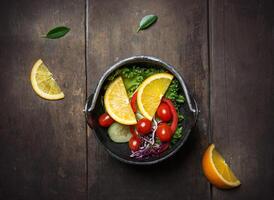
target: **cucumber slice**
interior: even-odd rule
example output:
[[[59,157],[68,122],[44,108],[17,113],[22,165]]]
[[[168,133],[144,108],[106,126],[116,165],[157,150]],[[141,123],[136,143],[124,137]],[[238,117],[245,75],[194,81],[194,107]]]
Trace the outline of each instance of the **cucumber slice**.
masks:
[[[132,135],[130,131],[130,129],[128,125],[123,125],[116,122],[115,121],[108,129],[108,134],[112,141],[118,143],[124,143],[129,141]]]

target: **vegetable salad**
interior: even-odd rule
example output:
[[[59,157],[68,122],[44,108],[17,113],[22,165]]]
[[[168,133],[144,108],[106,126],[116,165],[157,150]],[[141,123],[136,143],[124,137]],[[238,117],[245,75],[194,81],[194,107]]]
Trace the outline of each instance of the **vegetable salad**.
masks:
[[[138,89],[143,82],[151,76],[163,73],[168,73],[166,70],[158,68],[133,66],[131,67],[125,67],[117,70],[107,78],[107,83],[104,89],[107,90],[110,84],[118,77],[122,78],[131,108],[135,115],[137,123],[132,125],[128,125],[119,123],[112,118],[110,113],[104,112],[106,113],[101,114],[98,120],[100,126],[108,128],[108,135],[113,142],[120,143],[128,142],[129,148],[131,152],[130,156],[139,159],[143,159],[158,155],[165,151],[177,142],[182,137],[183,133],[182,120],[185,118],[180,114],[179,110],[185,100],[183,93],[178,80],[173,78],[167,88],[160,100],[159,105],[151,121],[143,116],[138,107],[140,102],[137,103]]]

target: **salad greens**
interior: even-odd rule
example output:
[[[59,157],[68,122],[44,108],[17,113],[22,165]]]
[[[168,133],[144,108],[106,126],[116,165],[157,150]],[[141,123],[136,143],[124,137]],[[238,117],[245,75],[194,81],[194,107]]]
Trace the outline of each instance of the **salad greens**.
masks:
[[[179,82],[177,79],[173,79],[165,95],[165,97],[172,100],[177,110],[177,112],[179,108],[182,103],[184,103],[185,99],[183,95],[181,95],[182,93]]]
[[[181,124],[183,122],[179,121],[178,126],[171,140],[171,144],[173,144],[173,145],[182,137],[183,133],[183,128]]]
[[[112,75],[108,77],[109,82],[113,81],[116,77],[121,76],[122,76],[126,89],[128,93],[129,97],[133,97],[132,96],[135,91],[144,80],[148,77],[152,75],[158,73],[166,71],[162,69],[153,68],[149,68],[134,66],[132,67],[126,67],[116,70]]]
[[[121,68],[117,70],[112,74],[108,77],[108,82],[105,87],[106,90],[108,86],[115,78],[119,77],[117,76],[122,76],[124,83],[126,89],[129,97],[132,97],[134,93],[141,83],[147,78],[152,75],[157,73],[166,72],[166,70],[159,68],[142,67],[136,66],[130,66],[132,67],[127,67]],[[176,79],[173,79],[168,89],[165,94],[165,97],[171,100],[177,110],[178,116],[179,121],[178,126],[172,138],[171,143],[172,144],[174,144],[182,137],[183,133],[183,129],[182,125],[183,115],[179,114],[179,110],[182,104],[184,103],[185,99],[183,95],[182,89],[181,89],[179,81],[175,78]]]

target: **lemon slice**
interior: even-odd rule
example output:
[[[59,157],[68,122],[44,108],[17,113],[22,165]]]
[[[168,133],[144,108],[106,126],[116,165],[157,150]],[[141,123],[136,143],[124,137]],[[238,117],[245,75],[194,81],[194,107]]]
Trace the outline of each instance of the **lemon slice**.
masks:
[[[173,78],[174,77],[170,74],[166,73],[159,73],[153,75],[149,77],[139,86],[137,98],[137,104],[140,111],[142,115],[146,118],[150,120],[152,120],[153,117],[161,101],[161,99],[164,95],[170,84]]]
[[[104,96],[104,102],[107,113],[116,121],[122,124],[128,125],[132,125],[137,123],[134,112],[133,111],[131,107],[130,103],[123,81],[121,77],[119,77],[113,81],[108,87]]]
[[[39,59],[34,65],[32,69],[30,78],[32,86],[34,90],[39,96],[48,100],[58,100],[64,98],[64,94],[54,79],[52,74],[48,69],[41,59]]]
[[[224,159],[219,152],[215,149],[215,145],[211,144],[207,149],[204,154],[202,162],[202,165],[204,173],[208,180],[215,186],[222,189],[228,189],[236,187],[240,185],[241,184],[237,177],[234,174],[227,164]]]

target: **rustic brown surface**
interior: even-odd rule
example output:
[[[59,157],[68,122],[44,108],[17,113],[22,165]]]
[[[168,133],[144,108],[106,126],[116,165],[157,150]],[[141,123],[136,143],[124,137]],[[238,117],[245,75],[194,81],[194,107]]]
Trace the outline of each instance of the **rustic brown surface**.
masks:
[[[105,199],[121,200],[176,199],[271,199],[273,195],[274,174],[271,168],[274,164],[273,144],[274,114],[274,78],[273,33],[274,27],[273,4],[271,0],[260,1],[234,0],[210,0],[206,1],[190,0],[141,0],[135,1],[85,0],[19,1],[1,1],[0,14],[0,92],[0,199],[75,199],[79,200],[86,199],[98,200]],[[111,158],[95,138],[93,132],[86,127],[82,111],[86,96],[92,93],[100,77],[108,67],[119,60],[134,55],[150,55],[158,57],[171,64],[183,75],[199,105],[201,112],[197,126],[184,146],[175,156],[158,165],[150,167],[137,167],[125,165]],[[218,190],[211,186],[202,175],[200,161],[204,150],[210,142],[214,142],[241,180],[243,185],[237,189],[229,191]],[[42,58],[56,77],[66,96],[64,100],[52,102],[40,99],[32,90],[29,79],[31,67],[38,58]],[[66,25],[72,29],[67,36],[58,40],[49,40],[39,37],[53,27],[58,25]],[[153,13],[159,16],[158,22],[148,30],[136,33],[139,21],[144,15]]]
[[[85,124],[81,110],[85,99],[84,36],[84,1],[59,1],[13,1],[1,2],[0,23],[0,88],[1,92],[0,105],[0,194],[0,199],[85,199],[86,193],[85,165],[86,161]],[[32,90],[29,78],[32,66],[38,58],[42,58],[56,77],[66,96],[64,100],[52,102],[40,99]],[[40,37],[52,27],[65,24],[73,30],[66,37],[59,40],[48,40]]]
[[[273,135],[274,123],[274,81],[273,83],[274,76],[273,72],[274,66],[273,52],[274,48],[273,32],[274,28],[273,1],[243,1],[213,0],[212,9],[212,35],[211,98],[212,128],[213,136],[213,140],[242,182],[242,186],[238,189],[227,192],[213,189],[213,199],[272,199],[273,195],[274,173],[272,169],[274,165],[274,159],[273,147],[274,139]]]
[[[89,130],[88,145],[88,186],[90,199],[160,199],[174,199],[181,196],[187,199],[210,199],[209,185],[203,177],[200,162],[203,149],[207,146],[208,95],[207,42],[206,2],[188,0],[180,1],[115,1],[103,1],[91,1],[89,8],[89,49],[88,74],[88,93],[91,93],[103,72],[111,65],[121,59],[135,55],[150,55],[158,57],[172,64],[184,76],[200,106],[201,112],[199,123],[195,131],[191,135],[186,145],[175,157],[159,165],[151,167],[134,167],[123,164],[110,157],[95,139],[93,132]],[[140,19],[144,16],[152,13],[157,14],[159,18],[158,22],[148,30],[136,33]]]

